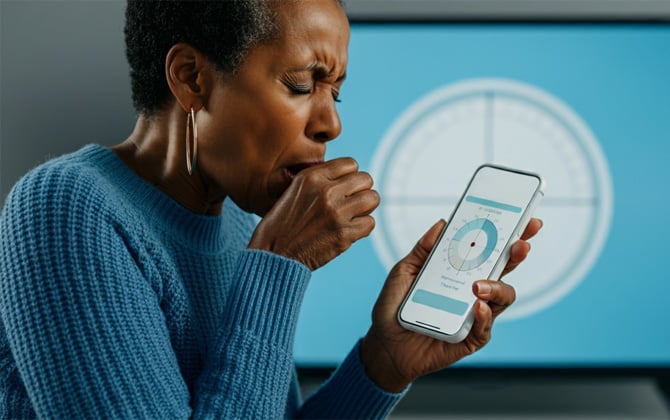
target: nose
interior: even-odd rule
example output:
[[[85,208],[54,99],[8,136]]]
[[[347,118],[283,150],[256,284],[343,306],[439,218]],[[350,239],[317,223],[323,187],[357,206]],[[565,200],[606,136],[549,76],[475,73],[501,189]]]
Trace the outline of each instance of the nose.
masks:
[[[315,141],[322,142],[326,142],[334,139],[339,136],[342,130],[341,121],[332,97],[328,96],[321,99],[314,104],[307,128],[307,135]]]

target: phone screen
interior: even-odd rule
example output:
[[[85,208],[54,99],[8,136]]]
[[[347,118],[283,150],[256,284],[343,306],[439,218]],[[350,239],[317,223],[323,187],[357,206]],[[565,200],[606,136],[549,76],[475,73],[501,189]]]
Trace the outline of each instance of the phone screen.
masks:
[[[527,211],[540,186],[540,180],[537,176],[484,165],[476,172],[436,246],[419,276],[401,312],[402,320],[453,335],[460,329],[464,318],[476,300],[472,291],[472,285],[475,280],[497,277],[508,259],[510,243],[517,239],[531,215]]]

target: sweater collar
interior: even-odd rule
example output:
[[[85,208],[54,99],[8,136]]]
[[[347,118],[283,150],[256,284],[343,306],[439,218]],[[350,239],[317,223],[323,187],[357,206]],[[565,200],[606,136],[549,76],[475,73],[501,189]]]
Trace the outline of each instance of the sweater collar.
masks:
[[[195,213],[184,207],[170,196],[141,178],[133,171],[111,150],[99,145],[89,145],[82,148],[82,153],[94,162],[101,169],[101,173],[112,181],[112,185],[117,185],[130,202],[132,206],[138,209],[152,224],[177,240],[186,247],[198,249],[202,252],[217,252],[225,247],[224,222],[224,216],[231,204],[226,199],[220,215],[204,215]]]

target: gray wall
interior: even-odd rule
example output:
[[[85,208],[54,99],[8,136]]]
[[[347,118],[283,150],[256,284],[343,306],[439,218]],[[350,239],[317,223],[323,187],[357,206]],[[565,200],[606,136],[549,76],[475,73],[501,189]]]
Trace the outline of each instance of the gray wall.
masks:
[[[124,3],[119,1],[0,1],[0,203],[4,203],[5,196],[19,177],[31,168],[51,157],[72,151],[88,143],[111,145],[126,139],[134,124],[135,116],[132,106],[129,79],[123,40]]]
[[[124,1],[67,1],[63,0],[31,1],[0,0],[0,206],[13,184],[29,169],[51,157],[72,151],[88,143],[111,145],[121,142],[131,131],[135,117],[132,107],[127,66],[124,53],[123,32]],[[561,19],[670,20],[670,0],[344,0],[350,17],[358,20],[399,19],[506,20]]]
[[[598,20],[659,20],[666,21],[670,20],[670,1],[666,0],[345,0],[350,18],[362,20],[501,20],[565,20],[569,21]]]

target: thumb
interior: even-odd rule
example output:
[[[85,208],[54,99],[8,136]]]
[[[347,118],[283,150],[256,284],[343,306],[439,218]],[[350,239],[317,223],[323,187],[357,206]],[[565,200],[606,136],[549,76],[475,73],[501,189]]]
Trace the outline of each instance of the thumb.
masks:
[[[423,266],[429,254],[435,245],[441,233],[446,225],[446,220],[440,219],[423,235],[406,258],[407,262],[419,268]]]
[[[434,246],[440,234],[446,225],[445,220],[438,220],[422,237],[416,244],[411,252],[397,263],[390,272],[384,287],[379,297],[373,313],[373,318],[384,317],[394,318],[394,315],[422,267],[425,262],[428,255]]]

